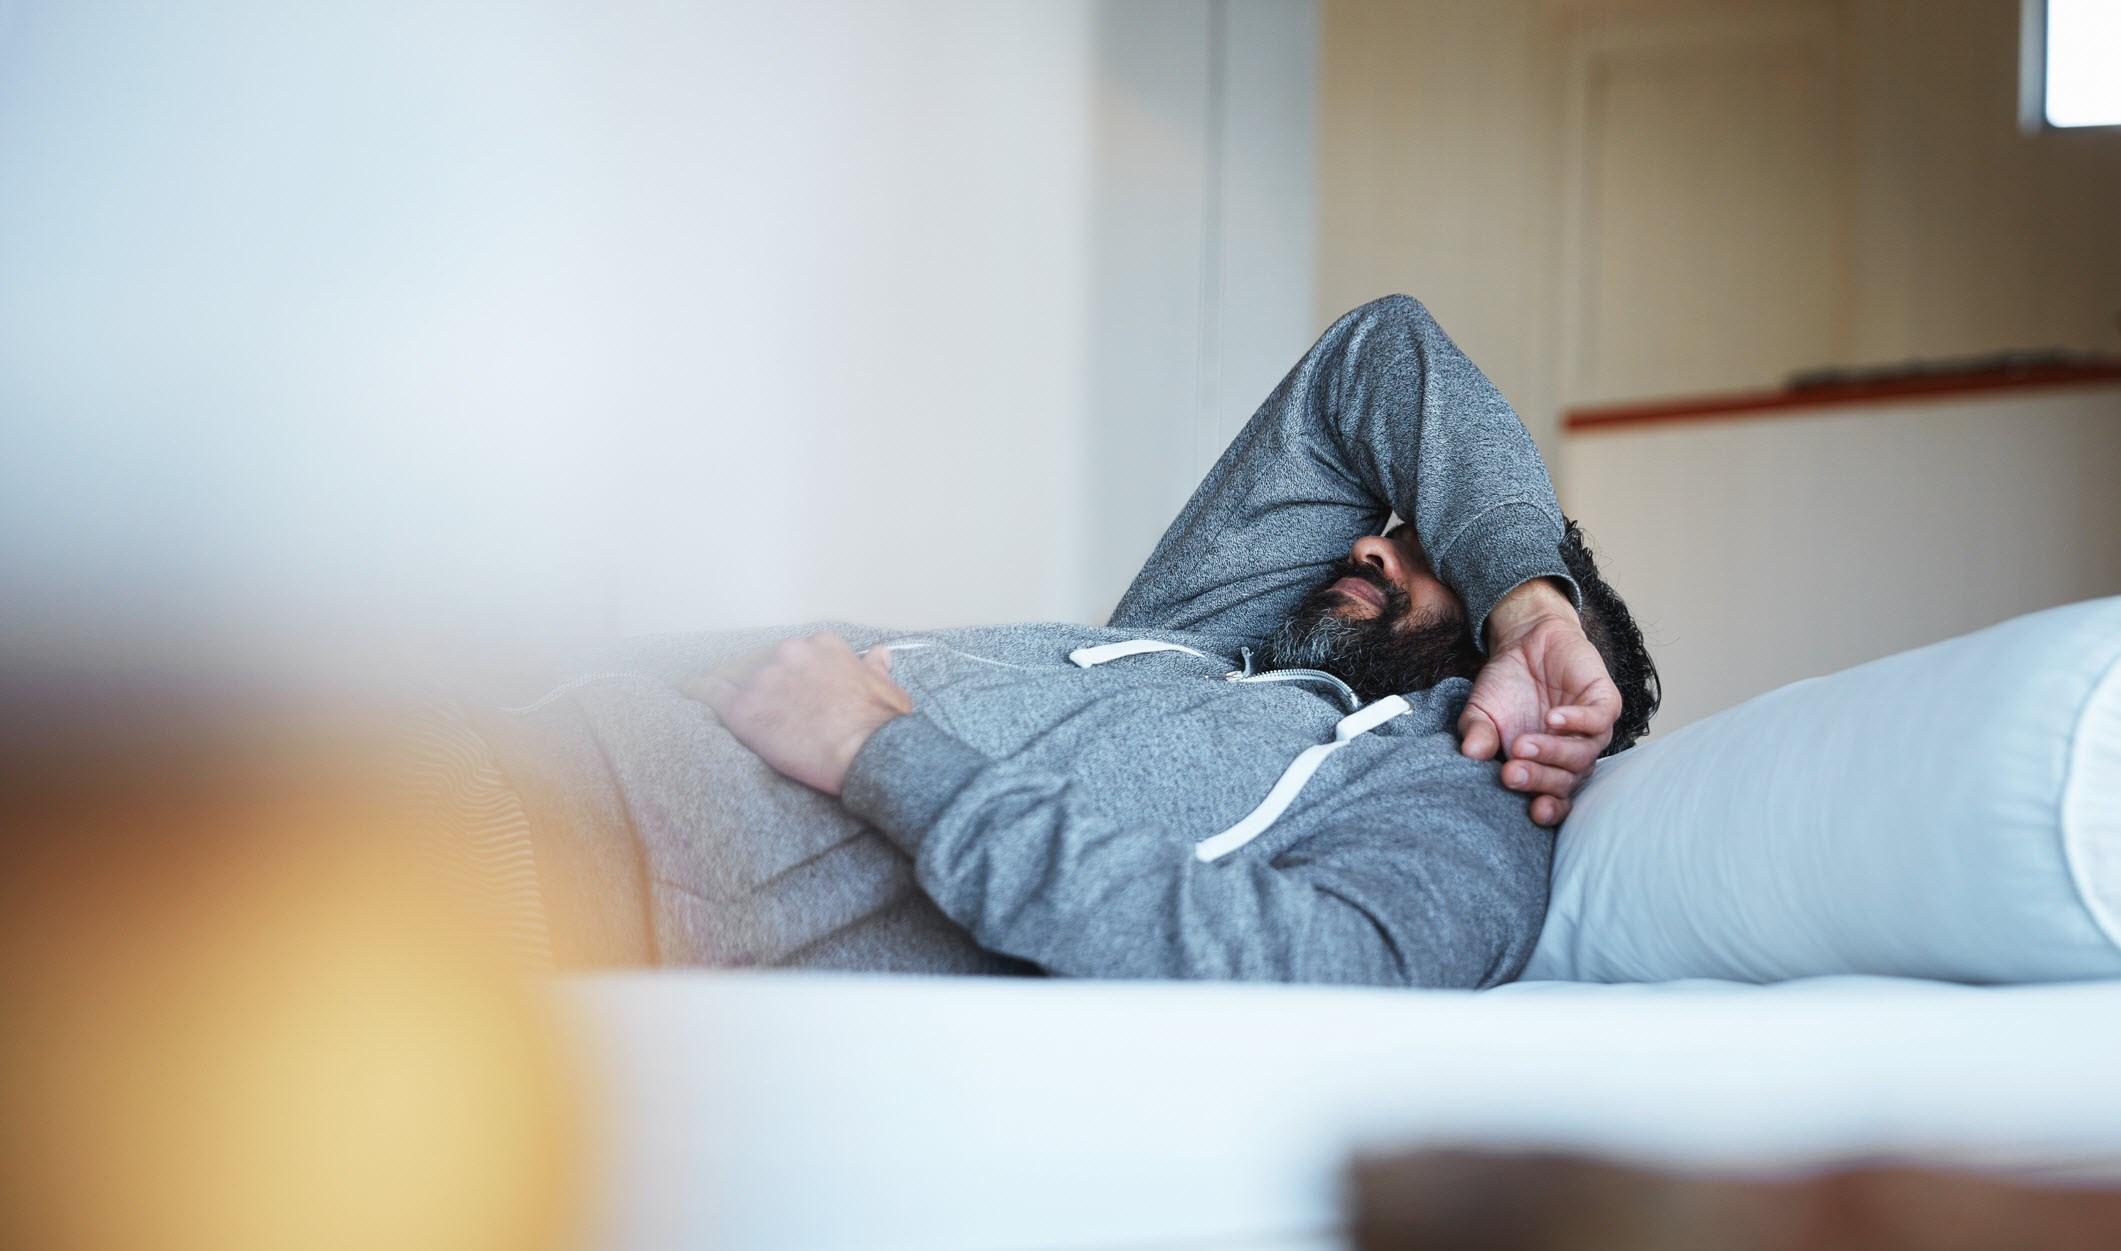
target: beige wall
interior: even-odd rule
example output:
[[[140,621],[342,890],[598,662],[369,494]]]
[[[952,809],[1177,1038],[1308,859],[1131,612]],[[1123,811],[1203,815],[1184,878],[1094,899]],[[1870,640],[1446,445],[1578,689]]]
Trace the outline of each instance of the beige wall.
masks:
[[[1557,418],[1569,405],[1776,386],[1792,370],[2053,347],[2121,352],[2121,131],[2021,133],[2017,126],[2018,0],[1327,0],[1321,42],[1320,315],[1394,288],[1420,294],[1521,411],[1554,466],[1564,505],[1585,522],[1617,583],[1668,650],[1670,727],[1770,686],[2071,598],[2121,591],[2112,482],[2121,467],[2121,399],[1997,398],[1714,427],[1562,436]]]
[[[1555,381],[1544,366],[1556,254],[1550,86],[1538,71],[1536,6],[1522,0],[1325,0],[1320,79],[1318,311],[1321,322],[1378,295],[1403,291],[1419,296],[1497,383],[1551,455]]]
[[[1855,199],[1850,357],[1871,360],[2049,345],[2121,352],[2121,129],[2053,131],[2027,137],[2016,128],[2018,0],[1863,0],[1848,7],[1859,72],[1852,83]]]
[[[1319,313],[1322,318],[1377,294],[1402,289],[1421,296],[1516,405],[1553,459],[1558,411],[1581,402],[1773,384],[1797,368],[2048,346],[2121,349],[2121,133],[2017,131],[2017,0],[1326,0],[1321,77]]]

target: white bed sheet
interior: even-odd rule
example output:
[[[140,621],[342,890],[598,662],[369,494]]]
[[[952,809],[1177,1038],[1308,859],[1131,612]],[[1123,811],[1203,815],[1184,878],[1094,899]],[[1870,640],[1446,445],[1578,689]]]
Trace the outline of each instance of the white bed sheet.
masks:
[[[1336,1246],[1343,1170],[1353,1152],[1425,1145],[1575,1149],[1660,1165],[1777,1170],[1880,1157],[2121,1180],[2121,983],[1983,989],[1894,979],[1833,978],[1761,987],[1709,982],[1638,985],[1527,983],[1481,994],[1220,985],[659,972],[569,979],[563,994],[577,1012],[610,1120],[603,1247],[628,1251],[681,1247],[752,1248],[1300,1248]]]

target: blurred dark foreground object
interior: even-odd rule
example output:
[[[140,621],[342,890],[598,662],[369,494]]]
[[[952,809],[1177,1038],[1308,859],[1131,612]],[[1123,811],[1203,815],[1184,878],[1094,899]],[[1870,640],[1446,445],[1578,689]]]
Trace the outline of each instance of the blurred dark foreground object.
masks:
[[[1799,1180],[1765,1181],[1658,1173],[1564,1156],[1429,1152],[1357,1163],[1355,1244],[1364,1251],[2017,1251],[2110,1251],[2121,1246],[2121,1190],[2042,1188],[1975,1174],[1897,1167],[1857,1167]]]

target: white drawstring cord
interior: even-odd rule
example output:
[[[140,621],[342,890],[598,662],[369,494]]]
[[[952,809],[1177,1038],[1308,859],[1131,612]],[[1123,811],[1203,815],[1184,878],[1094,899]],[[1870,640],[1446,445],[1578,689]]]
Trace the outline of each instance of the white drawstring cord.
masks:
[[[1271,827],[1288,808],[1328,756],[1361,735],[1413,710],[1411,705],[1402,695],[1389,695],[1354,711],[1337,721],[1332,741],[1305,748],[1289,765],[1259,805],[1237,824],[1195,844],[1195,858],[1209,864],[1243,847]],[[1179,652],[1206,659],[1206,654],[1184,645],[1148,639],[1136,639],[1075,649],[1069,653],[1069,661],[1085,669],[1128,656],[1158,652]],[[1233,671],[1227,678],[1245,681],[1329,680],[1352,702],[1355,697],[1343,682],[1319,671],[1281,671],[1252,675],[1245,671]]]
[[[1228,829],[1196,844],[1195,858],[1208,864],[1242,847],[1266,831],[1282,815],[1328,756],[1355,738],[1411,710],[1411,704],[1398,694],[1383,698],[1341,719],[1335,726],[1333,741],[1308,747],[1292,761],[1264,799],[1250,814]]]
[[[1195,649],[1172,643],[1146,639],[1135,639],[1101,645],[1079,648],[1069,653],[1068,659],[1080,668],[1089,668],[1120,658],[1144,653],[1170,651],[1179,652],[1206,659],[1205,654]]]

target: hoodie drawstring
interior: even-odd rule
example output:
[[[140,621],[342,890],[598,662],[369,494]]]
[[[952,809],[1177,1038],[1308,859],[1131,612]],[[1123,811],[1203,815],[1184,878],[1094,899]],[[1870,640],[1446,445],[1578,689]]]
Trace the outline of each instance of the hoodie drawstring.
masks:
[[[1195,843],[1195,859],[1209,864],[1235,851],[1257,838],[1279,819],[1328,756],[1361,735],[1413,710],[1406,698],[1395,694],[1379,699],[1342,718],[1335,724],[1333,740],[1306,748],[1293,759],[1259,805],[1244,818],[1226,830]],[[1124,657],[1152,652],[1175,651],[1206,658],[1203,652],[1177,644],[1146,639],[1138,639],[1072,650],[1069,661],[1085,669]]]
[[[1079,648],[1069,652],[1068,659],[1077,666],[1085,669],[1117,659],[1138,654],[1166,651],[1180,652],[1205,659],[1205,654],[1195,649],[1172,643],[1146,639],[1135,639],[1101,645]]]
[[[1413,710],[1407,700],[1396,694],[1378,700],[1341,719],[1335,726],[1333,741],[1306,748],[1290,763],[1263,801],[1252,812],[1230,828],[1195,844],[1195,858],[1206,864],[1234,852],[1262,834],[1282,815],[1327,757],[1361,735]]]

